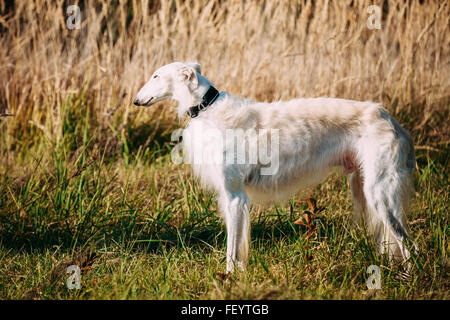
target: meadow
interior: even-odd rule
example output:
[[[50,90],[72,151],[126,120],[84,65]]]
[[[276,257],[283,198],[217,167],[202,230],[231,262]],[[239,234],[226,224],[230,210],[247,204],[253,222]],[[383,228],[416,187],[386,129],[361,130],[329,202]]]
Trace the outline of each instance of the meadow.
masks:
[[[0,299],[450,299],[448,223],[449,186],[450,100],[450,3],[446,1],[310,1],[186,0],[0,1],[0,238]],[[350,192],[346,177],[334,173],[324,183],[282,205],[252,208],[252,245],[247,273],[238,272],[224,281],[226,236],[213,194],[203,190],[192,175],[189,166],[171,163],[171,152],[177,142],[170,141],[172,132],[186,124],[187,119],[177,119],[175,102],[167,100],[149,108],[132,106],[135,95],[157,67],[175,61],[199,61],[203,72],[219,90],[258,101],[286,100],[297,97],[333,97],[380,102],[412,135],[416,152],[415,193],[409,218],[409,229],[420,250],[411,259],[410,273],[376,254],[375,246],[364,230],[353,225]],[[367,289],[368,266],[377,264],[381,271],[381,290]],[[68,265],[81,267],[81,289],[70,289],[66,285]],[[380,29],[368,28],[369,6],[376,4],[380,10]],[[293,222],[311,212],[314,231]],[[71,5],[79,5],[79,18],[66,10]],[[320,209],[311,206],[311,197]]]

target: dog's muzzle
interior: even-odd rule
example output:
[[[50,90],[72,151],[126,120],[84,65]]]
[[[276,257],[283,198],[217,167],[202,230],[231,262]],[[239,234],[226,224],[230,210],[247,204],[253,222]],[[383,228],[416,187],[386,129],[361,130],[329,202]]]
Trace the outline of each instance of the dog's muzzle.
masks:
[[[146,102],[142,102],[142,101],[136,98],[133,102],[134,105],[139,106],[149,106],[151,103],[153,99],[153,97],[151,98],[147,101]]]

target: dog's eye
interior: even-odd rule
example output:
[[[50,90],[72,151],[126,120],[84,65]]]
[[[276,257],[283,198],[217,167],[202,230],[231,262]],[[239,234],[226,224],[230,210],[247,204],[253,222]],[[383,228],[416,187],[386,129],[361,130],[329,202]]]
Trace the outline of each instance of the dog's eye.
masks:
[[[154,79],[158,78],[158,75],[155,74],[155,76],[154,74],[152,78]]]

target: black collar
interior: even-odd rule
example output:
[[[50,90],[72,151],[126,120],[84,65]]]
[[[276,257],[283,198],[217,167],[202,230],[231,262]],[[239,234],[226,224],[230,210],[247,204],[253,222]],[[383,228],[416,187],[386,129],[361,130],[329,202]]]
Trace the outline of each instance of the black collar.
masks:
[[[211,85],[203,97],[201,103],[188,109],[187,114],[192,118],[194,118],[198,116],[199,112],[204,110],[210,105],[217,99],[219,95],[219,91]]]

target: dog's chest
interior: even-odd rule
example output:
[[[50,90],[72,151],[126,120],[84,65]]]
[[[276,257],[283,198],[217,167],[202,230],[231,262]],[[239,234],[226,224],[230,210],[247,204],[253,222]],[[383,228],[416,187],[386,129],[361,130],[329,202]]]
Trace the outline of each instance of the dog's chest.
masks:
[[[220,178],[223,174],[224,156],[226,147],[224,143],[224,131],[210,123],[202,121],[199,119],[193,119],[183,131],[183,137],[182,141],[183,147],[183,163],[191,165],[195,176],[200,179],[203,186],[212,188],[217,191],[221,188],[224,180]]]
[[[223,154],[224,146],[223,131],[207,122],[198,121],[192,120],[183,132],[183,149],[185,162],[194,165],[217,164],[222,164],[221,158]]]

